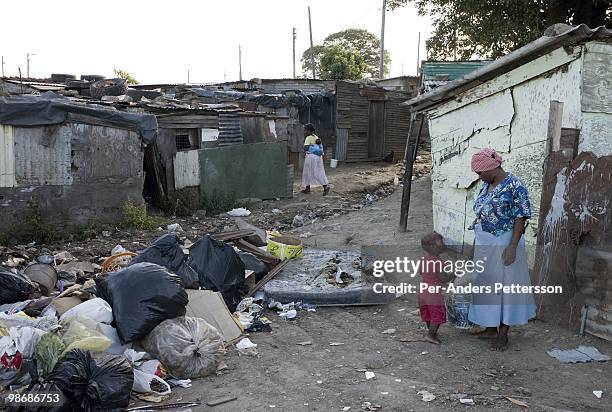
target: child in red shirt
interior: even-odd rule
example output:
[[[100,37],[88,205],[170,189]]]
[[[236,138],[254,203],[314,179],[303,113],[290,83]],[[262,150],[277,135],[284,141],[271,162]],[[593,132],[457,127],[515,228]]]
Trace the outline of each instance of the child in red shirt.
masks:
[[[444,299],[441,288],[444,284],[441,278],[445,261],[438,256],[447,249],[441,235],[437,233],[433,232],[422,237],[421,242],[422,248],[428,253],[423,258],[421,264],[421,283],[418,298],[420,315],[422,321],[426,322],[428,328],[428,332],[424,338],[429,342],[435,344],[441,343],[437,336],[438,329],[441,324],[446,322],[446,313]],[[427,285],[426,290],[422,287]]]

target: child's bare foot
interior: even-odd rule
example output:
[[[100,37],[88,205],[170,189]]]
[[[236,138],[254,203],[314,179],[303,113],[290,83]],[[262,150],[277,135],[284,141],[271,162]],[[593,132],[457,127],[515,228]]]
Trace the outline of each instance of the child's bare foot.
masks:
[[[435,336],[431,336],[428,334],[426,334],[424,338],[427,342],[434,344],[438,344],[437,345],[441,344],[441,341]]]
[[[491,348],[495,351],[497,351],[502,352],[506,350],[508,346],[508,338],[509,337],[500,335],[492,342]]]

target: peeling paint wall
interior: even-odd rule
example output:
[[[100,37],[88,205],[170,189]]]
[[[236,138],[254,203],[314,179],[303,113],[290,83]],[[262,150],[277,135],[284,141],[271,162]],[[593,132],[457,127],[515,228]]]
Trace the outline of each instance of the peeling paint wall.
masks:
[[[491,147],[500,152],[504,159],[504,168],[518,176],[528,188],[534,213],[526,235],[526,243],[534,245],[536,240],[539,206],[542,188],[542,170],[545,154],[550,100],[564,102],[563,127],[580,129],[582,124],[582,112],[580,95],[582,71],[581,46],[570,50],[558,49],[527,64],[465,92],[455,99],[428,110],[433,162],[432,180],[434,228],[445,236],[453,243],[470,246],[473,241],[473,232],[467,229],[474,219],[473,200],[480,183],[470,167],[471,155],[481,148]],[[533,265],[533,256],[529,257]]]

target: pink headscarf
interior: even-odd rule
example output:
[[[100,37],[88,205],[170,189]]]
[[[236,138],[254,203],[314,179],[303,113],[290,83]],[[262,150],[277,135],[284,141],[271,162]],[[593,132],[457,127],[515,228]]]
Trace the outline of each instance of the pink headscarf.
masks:
[[[477,173],[493,170],[502,165],[502,157],[494,150],[489,148],[485,148],[480,150],[472,156],[471,165],[471,170]]]

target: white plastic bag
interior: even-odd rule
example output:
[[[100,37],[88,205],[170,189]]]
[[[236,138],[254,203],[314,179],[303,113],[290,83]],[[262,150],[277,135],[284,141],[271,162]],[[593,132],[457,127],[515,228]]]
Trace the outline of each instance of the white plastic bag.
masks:
[[[240,207],[242,208],[235,208],[227,212],[228,215],[234,217],[246,217],[251,215],[251,214],[250,210]]]
[[[46,333],[45,331],[28,326],[24,326],[20,327],[13,327],[9,328],[9,335],[0,337],[0,357],[5,353],[9,356],[14,356],[16,352],[20,352],[23,358],[31,358],[35,353],[35,349],[41,337]]]
[[[223,340],[217,329],[201,318],[187,317],[178,317],[173,319],[168,319],[162,322],[141,341],[143,348],[153,357],[159,360],[172,376],[181,379],[203,377],[216,372],[222,356],[225,352]]]
[[[158,395],[167,395],[171,393],[171,389],[169,384],[165,381],[159,377],[155,375],[146,373],[141,371],[137,369],[134,369],[134,382],[132,390],[138,393],[152,393]]]
[[[110,324],[113,320],[113,314],[111,306],[102,298],[94,298],[79,304],[65,312],[60,318],[60,322],[62,323],[76,316],[90,319],[98,323],[103,323]]]
[[[97,323],[95,328],[99,331],[104,335],[111,341],[111,345],[107,351],[107,352],[118,355],[123,354],[127,349],[131,349],[133,343],[123,344],[118,335],[116,328],[106,324],[102,323]]]
[[[26,326],[24,327],[14,328],[10,328],[9,333],[14,343],[17,350],[21,353],[23,358],[31,358],[35,353],[35,349],[40,339],[46,332],[42,330]]]

